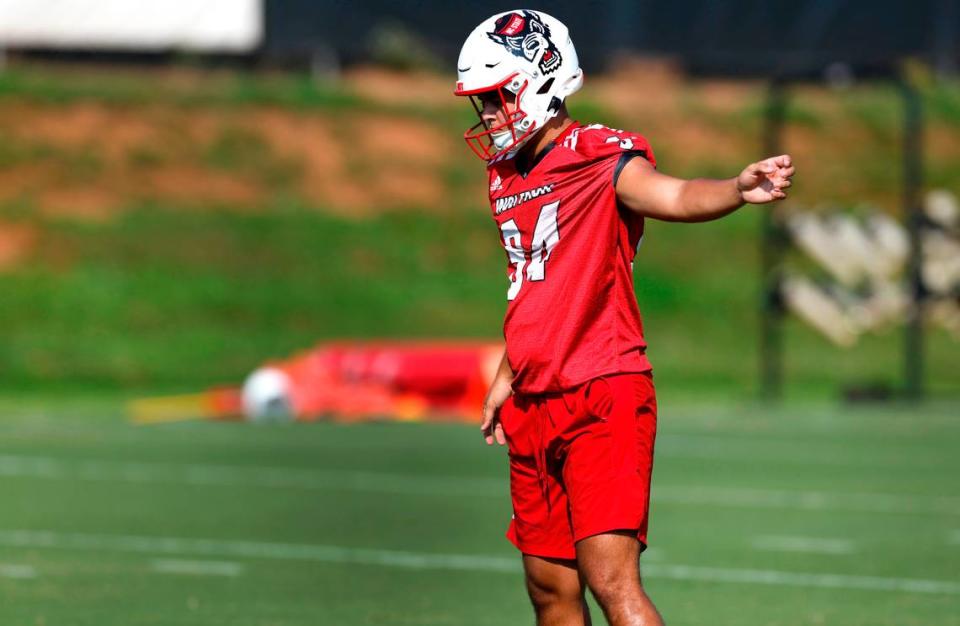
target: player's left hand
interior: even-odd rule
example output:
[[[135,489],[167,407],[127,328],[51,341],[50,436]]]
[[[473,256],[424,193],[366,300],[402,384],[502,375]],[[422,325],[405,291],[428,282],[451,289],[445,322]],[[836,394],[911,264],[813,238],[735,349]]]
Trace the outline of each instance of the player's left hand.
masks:
[[[481,430],[487,445],[491,445],[495,442],[502,446],[506,445],[507,441],[501,424],[499,415],[501,406],[513,393],[511,383],[504,378],[498,376],[491,385],[484,402],[482,409],[483,418],[481,426]]]
[[[741,172],[737,179],[737,188],[744,202],[755,204],[761,204],[783,199],[787,197],[786,189],[792,185],[791,179],[795,171],[790,155],[781,155],[768,158],[748,166]]]

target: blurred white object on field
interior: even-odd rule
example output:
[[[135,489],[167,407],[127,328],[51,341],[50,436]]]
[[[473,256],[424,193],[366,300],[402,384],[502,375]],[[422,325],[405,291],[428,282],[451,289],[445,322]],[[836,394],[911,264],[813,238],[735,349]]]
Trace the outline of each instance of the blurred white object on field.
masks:
[[[287,375],[280,370],[272,367],[262,367],[251,373],[244,382],[242,390],[242,405],[244,415],[251,421],[257,422],[280,421],[288,421],[293,419],[294,413],[290,398],[290,381]]]

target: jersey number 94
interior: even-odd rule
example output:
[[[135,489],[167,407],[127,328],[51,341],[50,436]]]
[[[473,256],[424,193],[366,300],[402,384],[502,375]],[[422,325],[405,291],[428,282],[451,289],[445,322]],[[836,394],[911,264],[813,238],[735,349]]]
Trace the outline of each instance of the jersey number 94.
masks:
[[[546,264],[549,259],[553,249],[559,241],[558,212],[560,200],[542,205],[533,234],[531,249],[523,248],[521,232],[514,218],[507,220],[500,225],[503,244],[512,270],[510,276],[511,284],[507,293],[507,300],[515,300],[524,283],[524,279],[532,281],[543,281],[546,276]]]

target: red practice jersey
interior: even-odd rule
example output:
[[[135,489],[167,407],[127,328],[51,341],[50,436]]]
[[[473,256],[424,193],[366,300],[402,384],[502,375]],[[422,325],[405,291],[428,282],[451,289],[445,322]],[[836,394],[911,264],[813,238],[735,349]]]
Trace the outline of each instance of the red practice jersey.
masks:
[[[644,137],[595,124],[584,126],[574,123],[542,153],[526,174],[518,170],[517,160],[508,154],[493,160],[488,167],[491,208],[508,258],[508,303],[504,325],[508,360],[515,375],[514,390],[529,394],[567,390],[596,377],[616,373],[643,372],[651,369],[645,350],[641,320],[633,288],[632,263],[643,234],[643,218],[617,205],[614,180],[631,157],[642,157],[655,164],[651,148]]]

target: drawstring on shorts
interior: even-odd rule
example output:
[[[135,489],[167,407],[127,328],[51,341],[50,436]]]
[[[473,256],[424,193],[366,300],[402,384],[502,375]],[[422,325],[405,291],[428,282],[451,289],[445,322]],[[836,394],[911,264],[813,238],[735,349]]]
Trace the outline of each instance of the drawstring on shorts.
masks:
[[[538,403],[535,422],[536,437],[535,448],[536,452],[535,457],[535,462],[538,482],[543,498],[547,504],[547,515],[549,519],[552,512],[552,503],[550,499],[549,488],[547,480],[548,469],[547,464],[547,458],[545,440],[546,421],[549,420],[551,427],[555,425],[545,398]]]

